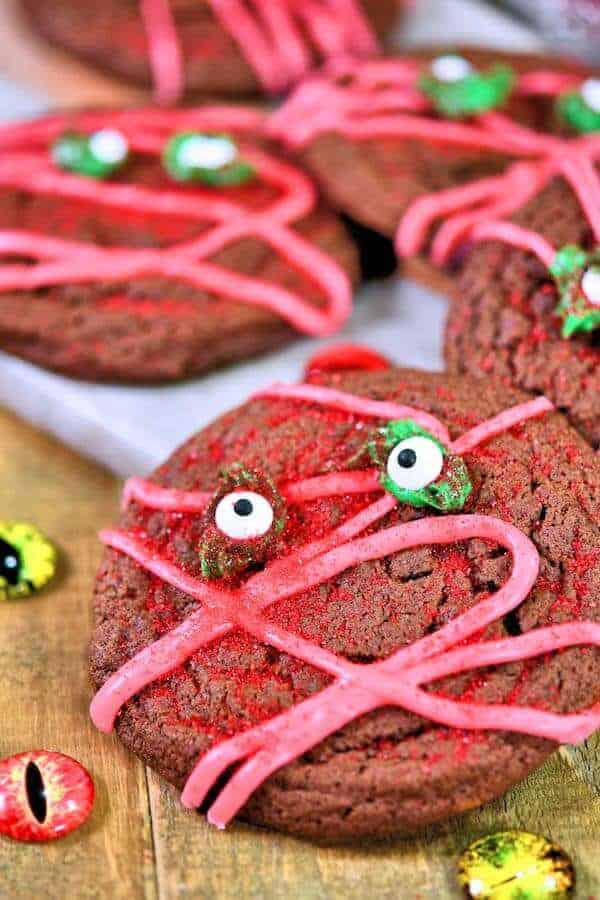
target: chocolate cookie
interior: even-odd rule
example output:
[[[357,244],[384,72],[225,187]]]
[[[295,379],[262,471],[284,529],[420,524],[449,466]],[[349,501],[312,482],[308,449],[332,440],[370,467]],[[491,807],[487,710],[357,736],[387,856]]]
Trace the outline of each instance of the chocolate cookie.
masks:
[[[523,389],[548,396],[595,447],[600,447],[600,236],[600,219],[593,225],[583,211],[572,186],[557,175],[510,220],[520,231],[506,232],[503,226],[479,226],[482,243],[469,253],[449,313],[445,339],[446,358],[450,371],[482,377],[496,376]],[[588,201],[600,210],[600,176],[595,170],[595,200],[592,196],[593,181],[583,189],[589,191]],[[528,247],[527,237],[534,242]]]
[[[299,0],[274,3],[270,0],[253,0],[249,3],[213,0],[109,0],[97,5],[70,0],[23,0],[24,6],[36,30],[54,45],[64,48],[110,72],[141,85],[154,85],[160,100],[173,102],[184,93],[232,95],[281,92],[302,78],[311,67],[332,55],[372,56],[379,51],[379,37],[386,35],[398,16],[402,0],[319,0],[309,6]]]
[[[351,310],[351,280],[358,278],[356,250],[344,227],[333,214],[318,206],[314,186],[299,169],[273,155],[261,138],[262,114],[242,108],[206,107],[187,112],[152,110],[67,114],[0,129],[0,348],[43,366],[86,379],[150,382],[178,379],[279,346],[297,333],[328,334],[340,327]]]
[[[308,385],[270,387],[193,437],[146,481],[134,479],[127,484],[120,524],[102,535],[107,551],[97,577],[90,675],[97,690],[91,716],[102,731],[115,727],[124,744],[180,789],[186,806],[209,808],[209,821],[222,827],[233,817],[317,839],[352,838],[413,830],[490,801],[543,762],[559,741],[578,742],[600,724],[598,709],[588,709],[600,699],[600,468],[591,448],[543,398],[533,400],[496,382],[391,368],[373,353],[356,353],[353,372],[351,347],[314,361]]]
[[[463,48],[455,53],[440,48],[402,57],[340,65],[300,86],[270,121],[270,131],[314,174],[332,204],[361,224],[393,239],[406,212],[417,202],[437,191],[466,185],[504,170],[509,162],[526,154],[519,140],[502,126],[504,117],[535,129],[550,131],[571,131],[570,107],[566,110],[564,100],[577,93],[586,74],[572,65],[545,57]],[[413,253],[405,263],[406,271],[436,286],[448,287],[451,282],[427,262],[424,256]]]

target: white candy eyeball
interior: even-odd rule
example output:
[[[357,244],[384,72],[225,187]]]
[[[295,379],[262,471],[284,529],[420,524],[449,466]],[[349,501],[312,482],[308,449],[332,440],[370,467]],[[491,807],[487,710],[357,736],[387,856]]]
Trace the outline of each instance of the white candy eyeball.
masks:
[[[473,68],[469,62],[461,56],[455,55],[444,55],[434,60],[431,65],[431,73],[438,81],[445,82],[454,82],[462,80],[473,72]]]
[[[213,170],[221,169],[234,162],[238,154],[237,147],[232,141],[225,137],[205,135],[190,136],[182,145],[179,151],[179,164],[191,168],[197,168]]]
[[[235,491],[226,495],[218,504],[215,513],[215,522],[218,529],[228,537],[237,540],[248,540],[261,537],[268,532],[273,523],[274,515],[272,506],[266,498],[259,494],[251,491]]]
[[[581,280],[581,289],[590,303],[600,306],[600,269],[596,268],[589,268],[584,273]]]
[[[600,114],[600,78],[589,78],[583,82],[580,88],[580,94],[586,105],[593,111]]]
[[[89,146],[90,150],[95,157],[102,162],[112,165],[120,163],[124,161],[128,154],[129,150],[128,142],[122,133],[116,129],[106,128],[98,131],[91,135],[89,139]]]
[[[387,462],[387,474],[401,489],[412,491],[418,491],[432,483],[438,478],[443,468],[444,456],[439,446],[432,440],[424,436],[418,435],[405,439],[395,446],[389,455]]]

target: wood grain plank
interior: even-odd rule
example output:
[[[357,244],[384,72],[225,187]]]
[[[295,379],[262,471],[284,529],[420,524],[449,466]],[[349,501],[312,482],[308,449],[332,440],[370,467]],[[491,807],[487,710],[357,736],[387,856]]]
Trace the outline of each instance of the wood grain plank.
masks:
[[[394,839],[351,847],[318,847],[306,842],[235,824],[223,833],[210,828],[201,816],[184,811],[179,804],[177,792],[151,774],[150,793],[157,852],[157,875],[161,900],[184,900],[191,897],[207,900],[259,900],[287,900],[293,896],[308,900],[360,900],[367,895],[380,900],[458,900],[463,896],[454,879],[459,855],[471,841],[489,832],[506,829],[521,829],[546,835],[560,844],[573,856],[578,875],[578,899],[591,900],[600,890],[600,794],[579,771],[600,773],[600,739],[593,739],[586,747],[569,749],[553,755],[546,765],[495,803],[411,840]],[[579,760],[575,767],[569,757],[573,752]]]
[[[0,838],[0,897],[15,900],[38,898],[123,898],[129,900],[156,900],[156,882],[145,769],[113,739],[97,733],[86,714],[91,694],[87,674],[91,587],[100,552],[96,530],[113,516],[119,487],[113,477],[0,411],[0,517],[33,522],[59,545],[62,557],[61,575],[46,591],[28,600],[0,605],[0,756],[35,748],[57,749],[75,757],[92,772],[98,797],[89,822],[69,837],[51,844],[27,845]]]

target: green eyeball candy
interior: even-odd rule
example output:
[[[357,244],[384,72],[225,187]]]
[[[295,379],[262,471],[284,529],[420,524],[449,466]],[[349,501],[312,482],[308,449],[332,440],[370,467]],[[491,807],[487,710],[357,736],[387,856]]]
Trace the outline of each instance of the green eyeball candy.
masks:
[[[558,251],[550,270],[555,278],[559,292],[560,298],[556,313],[562,321],[562,337],[569,338],[576,334],[589,333],[600,327],[600,248],[588,254],[577,246],[565,246]]]
[[[369,448],[372,458],[383,468],[381,481],[383,488],[402,502],[417,508],[431,507],[444,512],[462,509],[471,493],[472,487],[466,466],[461,458],[452,454],[432,435],[411,420],[397,420],[389,423],[378,434],[383,440],[384,459],[377,441],[370,442]]]
[[[89,135],[73,132],[66,132],[56,139],[51,150],[53,160],[60,168],[80,174],[99,179],[107,178],[125,165],[129,156],[129,145],[123,134],[116,129],[106,128]]]
[[[557,101],[558,112],[562,119],[576,131],[580,133],[591,133],[600,131],[600,78],[590,78],[583,82],[578,91],[566,93],[559,97]]]
[[[0,600],[15,600],[28,596],[46,585],[55,574],[57,562],[56,548],[33,526],[25,523],[7,522],[0,522]]]
[[[445,55],[434,59],[429,70],[422,75],[419,81],[419,87],[429,98],[437,111],[448,118],[460,118],[484,112],[502,105],[510,94],[514,81],[513,69],[505,65],[498,64],[485,71],[478,71],[463,57],[456,55]]]
[[[560,847],[537,835],[519,831],[506,831],[489,835],[472,843],[460,857],[458,871],[458,880],[467,897],[473,900],[564,900],[571,896],[575,883],[575,873],[570,859]]]
[[[216,187],[224,187],[241,185],[255,176],[254,168],[241,158],[238,145],[231,137],[225,134],[206,134],[195,132],[184,132],[175,135],[168,141],[163,153],[163,163],[168,174],[175,180],[181,182],[197,182]]]

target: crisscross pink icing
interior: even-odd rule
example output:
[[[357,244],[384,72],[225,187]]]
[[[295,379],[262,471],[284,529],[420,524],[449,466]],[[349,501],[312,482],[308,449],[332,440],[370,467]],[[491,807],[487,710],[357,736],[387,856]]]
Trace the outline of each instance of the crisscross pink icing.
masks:
[[[293,226],[316,207],[316,194],[311,181],[295,167],[276,158],[246,140],[248,133],[261,135],[263,117],[255,111],[225,106],[186,111],[141,110],[56,116],[26,125],[10,125],[0,129],[0,187],[91,202],[106,207],[126,211],[181,216],[211,225],[198,239],[160,248],[133,248],[101,247],[80,241],[62,240],[23,230],[0,230],[0,257],[27,257],[32,263],[3,263],[0,267],[0,292],[83,283],[125,280],[151,275],[181,280],[225,299],[266,308],[303,333],[326,336],[339,328],[351,311],[352,288],[345,272],[328,256],[294,230]],[[227,191],[210,188],[155,188],[118,181],[99,181],[56,169],[50,158],[49,146],[67,127],[89,132],[105,127],[118,128],[135,154],[159,157],[168,137],[178,130],[225,131],[240,135],[242,156],[254,167],[258,178],[276,192],[272,204],[254,211],[228,196]],[[274,253],[318,289],[325,303],[318,307],[290,289],[216,265],[209,258],[243,238],[255,238],[267,244]]]
[[[378,469],[366,469],[323,474],[279,485],[288,503],[302,503],[319,497],[383,493],[327,535],[267,564],[262,572],[250,576],[240,588],[230,589],[184,573],[172,562],[156,553],[135,533],[114,529],[101,533],[105,545],[130,557],[146,570],[195,599],[199,607],[173,630],[139,652],[106,681],[91,704],[91,716],[99,730],[110,731],[121,707],[146,686],[180,666],[199,649],[236,628],[331,675],[334,681],[325,689],[264,723],[217,744],[198,761],[183,791],[182,802],[190,808],[198,806],[219,777],[234,763],[241,764],[210,809],[208,821],[223,828],[265,778],[358,716],[385,705],[397,705],[440,724],[461,729],[505,729],[570,742],[582,740],[600,725],[600,704],[578,714],[560,715],[538,709],[509,705],[488,706],[446,699],[424,689],[439,677],[475,668],[538,656],[565,647],[581,644],[600,645],[600,625],[584,622],[541,628],[523,636],[499,641],[464,643],[520,604],[537,581],[539,554],[529,538],[505,521],[475,514],[428,517],[366,533],[397,506],[398,500],[383,492]],[[267,607],[285,597],[299,595],[363,561],[378,559],[411,547],[459,542],[471,538],[494,542],[509,550],[514,560],[511,575],[500,590],[436,631],[375,664],[357,665],[260,615]],[[280,399],[341,411],[360,422],[408,417],[430,429],[454,453],[466,453],[504,431],[553,410],[551,402],[541,397],[507,410],[451,440],[447,426],[422,410],[309,384],[291,386],[275,385],[254,396],[258,400]],[[124,503],[189,514],[202,513],[211,499],[210,493],[166,488],[142,479],[130,479],[125,488]]]
[[[378,41],[358,0],[229,0],[207,0],[214,15],[236,44],[266,91],[276,94],[283,91],[301,79],[313,66],[313,46],[324,59],[348,56],[373,56],[380,51]],[[141,0],[140,7],[146,30],[157,100],[162,103],[174,103],[181,97],[184,87],[184,68],[180,44],[169,0]]]
[[[534,252],[546,262],[554,252],[541,237],[503,224],[500,229],[490,223],[510,215],[543,189],[551,178],[560,175],[570,183],[593,230],[596,240],[600,242],[600,179],[595,165],[600,159],[600,135],[566,138],[544,135],[517,124],[501,113],[489,112],[473,117],[468,123],[433,119],[431,103],[416,86],[422,67],[416,60],[402,59],[388,61],[342,61],[330,67],[329,74],[316,77],[301,85],[288,101],[270,117],[267,127],[275,137],[294,148],[304,146],[320,134],[334,132],[357,141],[378,138],[418,139],[446,146],[460,146],[495,151],[520,159],[502,175],[480,179],[455,188],[421,196],[409,207],[399,226],[395,242],[399,257],[414,256],[426,247],[433,223],[443,221],[431,243],[431,259],[438,265],[446,264],[459,243],[470,237],[496,236]],[[580,76],[550,71],[535,71],[519,75],[514,92],[523,95],[556,96],[581,84]]]

